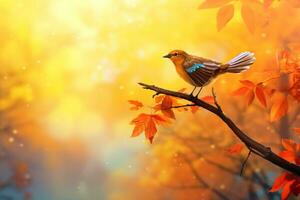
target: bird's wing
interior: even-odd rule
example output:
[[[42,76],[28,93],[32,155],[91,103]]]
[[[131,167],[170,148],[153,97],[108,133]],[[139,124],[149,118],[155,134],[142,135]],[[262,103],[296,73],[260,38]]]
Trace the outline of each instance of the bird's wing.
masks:
[[[185,69],[187,73],[196,84],[201,87],[202,86],[206,85],[217,73],[220,69],[220,63],[205,59],[201,59],[193,59],[189,61],[187,61],[184,65]]]

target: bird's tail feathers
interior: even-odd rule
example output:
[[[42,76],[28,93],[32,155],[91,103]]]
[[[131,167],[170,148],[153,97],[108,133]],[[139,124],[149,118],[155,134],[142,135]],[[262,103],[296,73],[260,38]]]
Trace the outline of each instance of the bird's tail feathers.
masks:
[[[250,52],[242,52],[227,63],[228,67],[226,70],[226,72],[233,73],[239,73],[249,69],[250,67],[250,65],[252,65],[256,59],[254,56],[254,53]]]

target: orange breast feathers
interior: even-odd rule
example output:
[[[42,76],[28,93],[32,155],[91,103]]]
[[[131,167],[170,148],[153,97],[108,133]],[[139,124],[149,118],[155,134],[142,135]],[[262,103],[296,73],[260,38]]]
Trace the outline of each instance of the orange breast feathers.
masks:
[[[182,64],[176,63],[175,66],[176,70],[180,77],[190,84],[196,86],[196,85],[192,79],[190,77],[184,68]]]

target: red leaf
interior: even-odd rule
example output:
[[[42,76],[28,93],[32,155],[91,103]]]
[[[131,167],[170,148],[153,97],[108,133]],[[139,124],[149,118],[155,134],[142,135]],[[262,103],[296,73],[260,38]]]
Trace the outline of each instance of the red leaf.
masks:
[[[163,114],[167,117],[174,119],[176,119],[175,116],[175,115],[172,109],[163,109],[161,110]]]
[[[163,100],[164,96],[165,95],[160,95],[155,97],[155,102],[158,103],[159,103]]]
[[[285,172],[283,173],[275,179],[275,180],[272,187],[269,191],[270,192],[275,192],[277,191],[282,187],[286,180],[287,173]]]
[[[153,119],[151,118],[153,117],[150,117],[146,125],[145,126],[145,135],[148,140],[149,138],[150,143],[152,143],[154,137],[157,131],[155,123]]]
[[[231,154],[237,154],[241,152],[244,146],[243,144],[239,143],[236,144],[227,149],[227,153],[228,152]]]
[[[163,125],[171,122],[169,121],[165,118],[162,116],[155,114],[156,115],[151,115],[151,116],[154,120],[156,123],[156,124],[161,125]]]
[[[267,104],[265,94],[262,86],[257,85],[256,88],[255,92],[257,97],[257,98],[261,104],[265,107],[267,107]]]
[[[247,106],[251,105],[253,101],[255,96],[253,90],[249,90],[247,94],[246,95],[247,102]]]
[[[145,128],[144,124],[143,124],[139,123],[141,124],[136,124],[132,133],[131,137],[135,137],[140,135],[144,130]]]
[[[143,107],[143,104],[141,102],[134,100],[128,100],[129,103],[133,105],[134,106],[129,109],[133,110],[138,110]]]
[[[291,192],[291,186],[294,182],[294,180],[292,181],[288,181],[283,187],[282,193],[281,196],[281,200],[287,200]]]
[[[230,5],[227,5],[220,8],[217,14],[217,28],[219,32],[222,28],[224,28],[227,23],[233,18],[234,14],[234,7],[231,3]]]
[[[247,87],[242,87],[233,92],[233,95],[236,96],[242,95],[246,94],[249,90],[249,88]]]
[[[170,118],[175,119],[175,115],[172,109],[171,109],[173,102],[171,97],[167,96],[165,96],[162,102],[161,106],[161,110],[164,115]]]
[[[131,124],[134,124],[135,126],[132,135],[132,137],[138,136],[139,135],[144,131],[146,138],[150,140],[151,143],[157,131],[156,124],[160,124],[164,122],[167,122],[164,118],[158,115],[154,114],[147,114],[143,113],[141,114],[133,120],[132,120]]]
[[[291,151],[296,151],[297,145],[293,140],[289,139],[282,139],[282,144],[285,149]]]
[[[248,80],[240,80],[241,83],[249,88],[254,88],[256,86],[252,81]]]
[[[233,0],[206,0],[197,8],[201,9],[214,8],[219,7],[223,5],[232,1]]]
[[[278,154],[278,155],[286,160],[290,162],[295,162],[295,153],[291,151],[283,151]]]
[[[199,109],[199,107],[197,106],[191,106],[191,111],[194,115]]]
[[[248,7],[250,6],[246,4],[242,4],[241,13],[243,20],[246,25],[248,29],[251,33],[254,33],[255,27],[255,17],[254,12],[251,7]]]
[[[206,96],[200,99],[208,103],[214,103],[214,97],[212,96]]]
[[[287,113],[288,109],[288,104],[287,97],[283,97],[281,98],[276,101],[275,102],[272,106],[270,115],[270,119],[271,121],[275,121],[279,119]]]
[[[173,102],[171,97],[167,96],[166,95],[162,101],[161,109],[163,110],[164,109],[170,109],[172,106]]]

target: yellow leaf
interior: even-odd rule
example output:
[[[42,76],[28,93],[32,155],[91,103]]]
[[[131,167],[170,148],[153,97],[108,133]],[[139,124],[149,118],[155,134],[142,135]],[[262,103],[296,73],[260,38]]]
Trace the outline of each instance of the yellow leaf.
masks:
[[[220,8],[217,14],[217,28],[219,32],[222,28],[224,28],[227,23],[231,20],[234,15],[234,7],[231,3],[230,5],[227,5]]]
[[[241,13],[243,20],[246,25],[248,29],[251,33],[254,33],[255,27],[255,15],[253,9],[247,4],[242,4]]]

